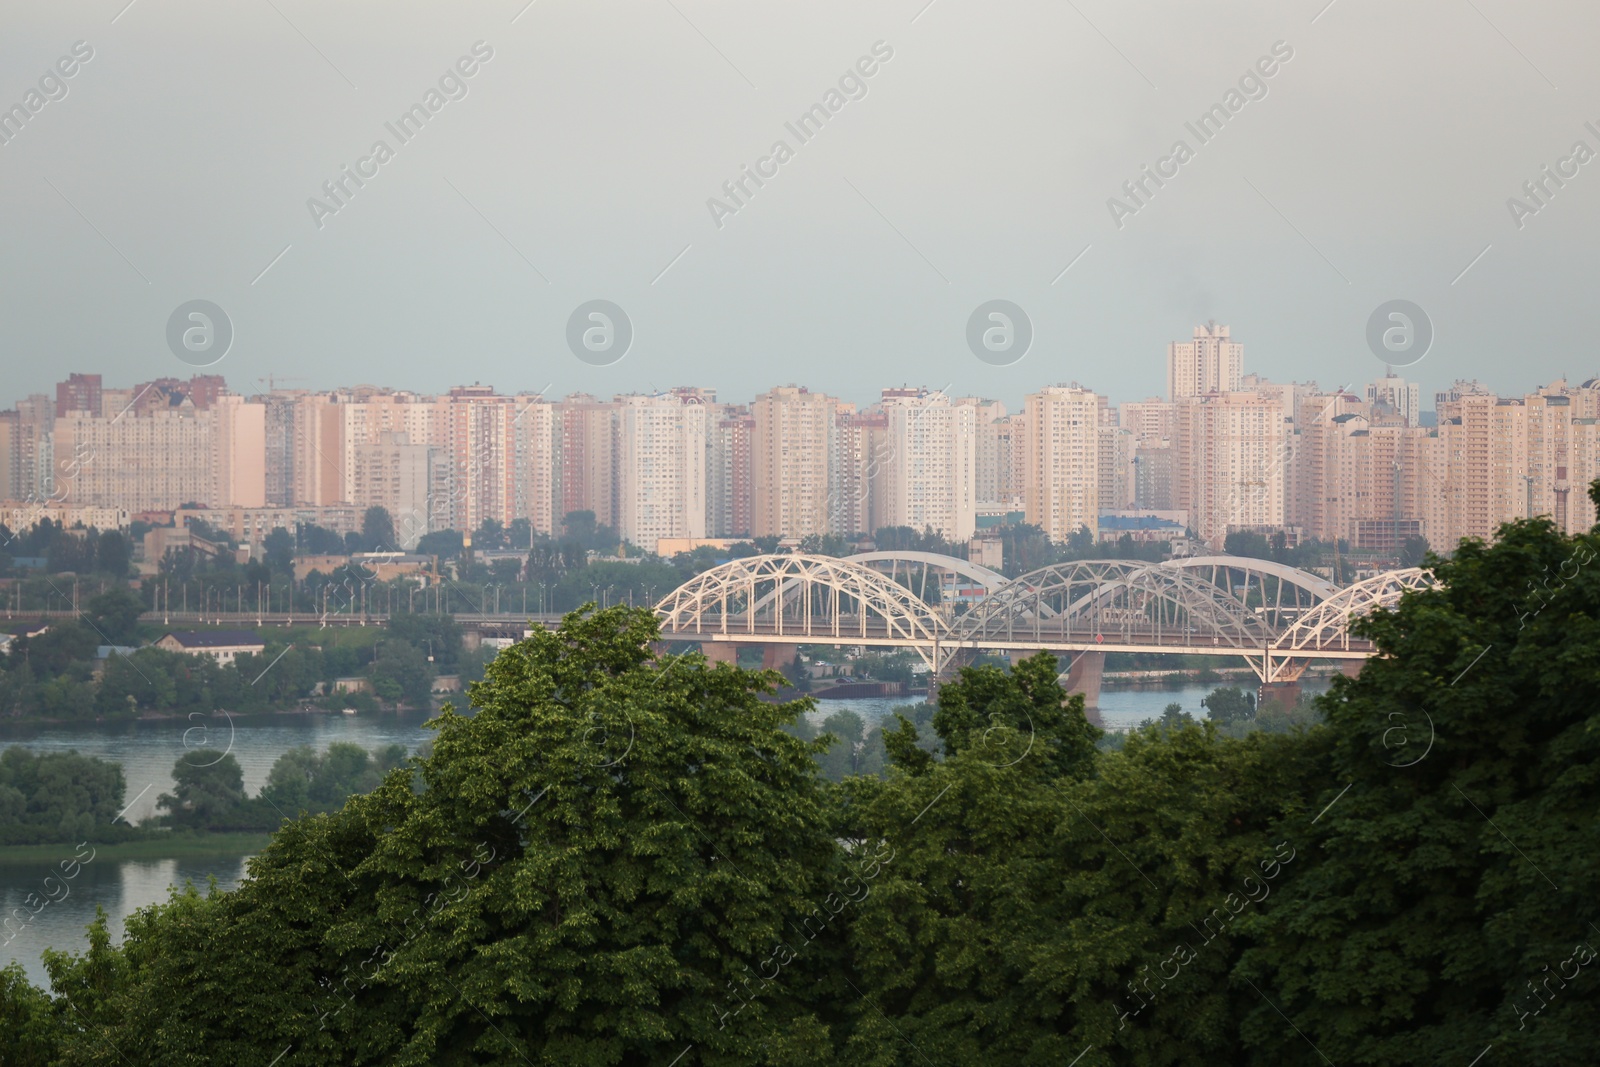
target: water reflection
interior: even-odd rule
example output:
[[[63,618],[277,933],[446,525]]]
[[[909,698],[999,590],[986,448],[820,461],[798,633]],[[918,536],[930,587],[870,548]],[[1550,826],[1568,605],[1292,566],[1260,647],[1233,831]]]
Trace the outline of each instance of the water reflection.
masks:
[[[208,878],[215,875],[219,889],[232,889],[245,877],[247,855],[179,859],[111,860],[97,857],[82,864],[73,878],[63,879],[62,861],[72,861],[75,849],[61,845],[59,858],[21,863],[0,863],[0,914],[12,919],[0,937],[0,967],[14,960],[21,963],[31,982],[42,986],[47,980],[41,957],[45,948],[78,952],[88,949],[87,926],[93,921],[97,905],[106,911],[112,941],[121,942],[127,916],[140,908],[168,899],[170,887],[192,882],[204,893]],[[52,887],[65,883],[66,896],[39,906],[46,895],[46,879]],[[47,891],[60,897],[60,889]]]

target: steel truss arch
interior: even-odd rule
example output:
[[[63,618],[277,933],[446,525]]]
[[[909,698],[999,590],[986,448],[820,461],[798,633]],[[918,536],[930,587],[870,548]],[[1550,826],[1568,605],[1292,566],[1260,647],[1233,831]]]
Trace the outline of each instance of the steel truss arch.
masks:
[[[1348,651],[1352,649],[1352,638],[1348,629],[1350,621],[1378,609],[1389,609],[1397,605],[1406,592],[1433,587],[1437,583],[1431,571],[1419,567],[1381,573],[1340,590],[1303,616],[1274,643],[1274,655],[1291,656],[1297,652]]]
[[[1171,642],[1188,646],[1202,645],[1233,653],[1258,652],[1270,644],[1273,632],[1238,600],[1215,585],[1182,570],[1140,561],[1092,560],[1052,565],[1020,576],[965,614],[953,638],[962,645],[981,647],[986,643],[1110,641],[1123,644]]]
[[[1304,614],[1339,592],[1339,587],[1315,574],[1275,561],[1227,555],[1213,555],[1181,558],[1162,562],[1162,567],[1186,571],[1208,581],[1241,603],[1277,633],[1291,626]]]
[[[792,553],[736,559],[700,574],[671,593],[655,607],[664,630],[683,640],[700,634],[715,640],[765,639],[911,646],[934,670],[939,667],[939,648],[949,631],[938,613],[907,589],[877,571],[847,559]]]
[[[984,587],[991,594],[1010,582],[1003,574],[986,567],[958,558],[937,553],[907,550],[886,550],[853,555],[847,558],[851,563],[868,564],[887,562],[919,564],[936,569],[942,569],[969,579]]]

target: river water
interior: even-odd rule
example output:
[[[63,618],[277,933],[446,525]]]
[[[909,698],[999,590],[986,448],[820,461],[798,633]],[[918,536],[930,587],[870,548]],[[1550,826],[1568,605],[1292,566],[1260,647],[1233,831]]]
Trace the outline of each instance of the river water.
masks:
[[[74,751],[121,762],[126,776],[127,819],[135,823],[156,814],[155,798],[175,787],[170,773],[177,759],[204,760],[228,751],[241,763],[246,791],[253,795],[261,789],[275,760],[290,748],[308,744],[320,751],[335,741],[348,741],[369,749],[398,743],[414,754],[433,734],[424,727],[426,712],[351,716],[315,714],[158,721],[64,726],[12,727],[0,734],[0,750],[18,744],[34,750]],[[222,889],[233,888],[246,874],[246,853],[204,858],[82,861],[72,846],[62,845],[59,858],[26,862],[0,861],[0,916],[29,916],[19,933],[17,918],[0,931],[0,967],[16,959],[36,985],[47,981],[40,957],[46,947],[80,952],[88,946],[85,931],[98,905],[107,911],[113,940],[121,940],[126,917],[139,908],[166,900],[170,888],[191,881],[203,889],[213,875]],[[1177,703],[1198,718],[1203,712],[1199,702],[1214,686],[1192,684],[1170,689],[1107,689],[1101,694],[1100,711],[1106,728],[1123,729],[1160,716],[1167,703]],[[862,698],[818,702],[817,721],[843,708],[857,712],[869,725],[914,698]],[[61,900],[38,906],[49,895],[60,896],[62,862],[75,872]]]

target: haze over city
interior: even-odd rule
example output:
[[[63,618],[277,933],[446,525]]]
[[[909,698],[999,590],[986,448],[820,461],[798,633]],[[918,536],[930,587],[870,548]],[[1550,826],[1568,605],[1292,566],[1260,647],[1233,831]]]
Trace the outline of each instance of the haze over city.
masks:
[[[1429,393],[1463,377],[1509,393],[1564,374],[1578,378],[1594,325],[1584,297],[1600,203],[1580,172],[1536,216],[1516,218],[1507,202],[1585,139],[1596,78],[1585,47],[1600,14],[1575,1],[1515,10],[1456,3],[1054,5],[1024,1],[987,9],[941,0],[891,5],[812,4],[786,12],[733,4],[398,4],[224,11],[198,3],[14,7],[0,48],[9,107],[80,40],[95,54],[0,152],[0,187],[13,211],[1,273],[14,395],[46,390],[63,367],[145,380],[171,369],[163,324],[181,302],[212,299],[235,320],[238,340],[218,370],[240,384],[272,373],[318,389],[369,381],[438,393],[466,378],[516,390],[644,391],[703,381],[736,398],[797,378],[864,405],[884,386],[916,379],[1017,404],[1031,384],[1073,378],[1117,400],[1160,392],[1162,346],[1208,318],[1231,323],[1265,376],[1337,385],[1372,374],[1362,329],[1371,310],[1395,297],[1418,302],[1436,322],[1439,342],[1415,373]],[[1034,350],[1016,367],[988,371],[962,343],[968,313],[994,297],[1023,306],[1038,329]],[[625,361],[600,369],[572,360],[561,338],[570,311],[598,297],[627,308],[638,337]],[[1279,43],[1294,56],[1204,145],[1186,130]],[[894,54],[806,144],[786,130],[880,42]],[[479,43],[493,53],[407,144],[386,130]],[[1182,138],[1195,156],[1121,228],[1107,203]],[[784,138],[795,156],[722,225],[707,204]],[[384,138],[395,153],[335,215],[316,218],[308,204]]]

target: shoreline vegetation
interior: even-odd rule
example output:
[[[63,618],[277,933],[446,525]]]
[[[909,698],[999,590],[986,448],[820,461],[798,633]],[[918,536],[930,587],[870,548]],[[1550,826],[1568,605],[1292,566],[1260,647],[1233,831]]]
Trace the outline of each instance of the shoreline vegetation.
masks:
[[[217,718],[230,718],[236,722],[273,719],[280,717],[323,715],[334,716],[342,714],[344,709],[314,706],[303,706],[283,709],[238,711],[222,708],[206,711],[183,713],[143,713],[135,717],[120,715],[86,718],[22,718],[0,719],[0,737],[29,727],[46,726],[84,726],[123,725],[144,722],[169,722],[192,721],[190,717],[197,714]],[[392,707],[368,708],[357,712],[365,716],[425,713],[430,715],[437,714],[443,705],[436,703],[427,709],[403,704]]]
[[[272,834],[264,832],[199,832],[191,833],[165,833],[147,838],[108,844],[93,844],[96,860],[155,860],[200,858],[260,852],[272,841]],[[71,844],[0,845],[0,867],[23,866],[54,862],[62,858],[63,850],[70,852]]]

